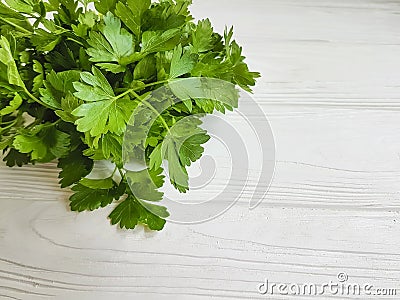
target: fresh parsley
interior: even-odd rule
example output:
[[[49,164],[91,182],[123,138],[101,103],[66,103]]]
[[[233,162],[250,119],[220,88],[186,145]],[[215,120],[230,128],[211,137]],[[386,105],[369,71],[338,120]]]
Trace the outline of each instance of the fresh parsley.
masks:
[[[210,138],[201,126],[201,121],[195,114],[205,114],[237,107],[238,93],[225,95],[230,102],[224,103],[209,99],[188,100],[173,105],[159,116],[145,140],[133,141],[141,135],[132,135],[133,142],[144,146],[149,173],[132,172],[125,169],[122,151],[123,138],[129,120],[136,107],[145,101],[152,91],[178,78],[205,77],[222,79],[250,91],[260,73],[249,71],[240,47],[233,39],[233,31],[226,29],[223,35],[214,31],[209,19],[194,21],[189,11],[191,0],[161,0],[153,3],[149,0],[109,0],[105,1],[81,0],[5,0],[0,3],[0,147],[7,165],[12,167],[58,160],[60,184],[62,188],[71,187],[70,208],[75,211],[91,211],[117,202],[116,206],[109,216],[112,224],[117,224],[122,228],[132,229],[138,224],[143,224],[154,230],[161,230],[169,214],[166,208],[157,204],[164,196],[159,190],[164,184],[162,161],[167,159],[170,182],[181,192],[187,192],[189,179],[187,168],[202,156],[203,146]],[[110,160],[115,166],[114,173],[107,178],[89,179],[95,161]],[[138,117],[136,131],[142,131]],[[175,94],[184,93],[177,88]],[[129,186],[135,189],[134,195]]]

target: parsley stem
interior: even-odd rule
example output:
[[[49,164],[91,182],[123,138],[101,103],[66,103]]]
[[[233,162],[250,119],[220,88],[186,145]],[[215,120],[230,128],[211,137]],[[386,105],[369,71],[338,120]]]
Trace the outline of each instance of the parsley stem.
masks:
[[[125,91],[129,93],[131,91],[136,91],[140,89],[149,87],[160,84],[166,83],[169,81],[167,80],[161,80],[163,81],[158,81],[142,85],[142,86],[137,87],[128,89],[126,88],[120,88],[114,89],[120,91]]]
[[[124,96],[132,91],[136,91],[140,89],[142,89],[153,86],[160,84],[166,83],[170,81],[168,80],[161,80],[163,81],[150,82],[152,83],[144,84],[144,85],[133,88],[116,88],[115,91],[124,91],[123,93],[118,95],[116,99],[118,99]]]
[[[159,117],[163,125],[167,130],[168,131],[170,131],[170,129],[168,125],[165,120],[159,112],[149,103],[134,91],[131,91],[132,94],[149,108]]]
[[[12,22],[2,17],[0,17],[0,21],[1,20],[6,23],[7,23],[12,26],[13,26],[17,29],[28,34],[32,34],[32,32]]]
[[[133,91],[133,89],[129,89],[124,92],[114,97],[114,100],[120,99],[121,98]]]
[[[66,40],[69,40],[74,42],[84,47],[86,46],[81,42],[76,39],[69,37],[68,36]]]
[[[31,99],[40,104],[50,109],[52,109],[52,107],[43,102],[30,93],[26,87],[24,87],[24,91]]]
[[[10,120],[12,121],[2,122],[1,121],[1,125],[7,125],[5,124],[15,123],[15,120]]]
[[[0,127],[0,132],[4,130],[6,130],[12,127],[16,124],[17,124],[18,119],[17,121],[17,119],[12,122],[12,123],[5,127]],[[5,124],[7,123],[2,123]]]
[[[163,81],[158,81],[150,83],[144,85],[144,87],[148,87],[160,84],[166,83],[169,81],[167,80],[161,80]]]
[[[44,124],[43,128],[44,127],[49,127],[54,126],[58,124],[63,120],[61,119],[57,119],[59,120],[54,121],[56,122]]]

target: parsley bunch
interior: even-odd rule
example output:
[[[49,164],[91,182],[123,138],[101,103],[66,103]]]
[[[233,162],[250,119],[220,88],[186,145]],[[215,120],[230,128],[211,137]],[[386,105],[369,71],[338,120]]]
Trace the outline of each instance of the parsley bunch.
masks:
[[[46,163],[57,159],[61,188],[72,187],[70,206],[73,211],[95,210],[115,202],[119,203],[109,216],[111,223],[130,230],[140,223],[154,230],[162,230],[168,211],[159,205],[157,215],[143,207],[141,200],[160,201],[164,195],[157,190],[164,184],[162,161],[168,160],[170,182],[181,192],[187,191],[187,167],[202,156],[202,145],[210,138],[201,127],[197,114],[213,113],[214,109],[222,112],[235,106],[208,99],[198,99],[172,105],[157,118],[146,140],[142,141],[152,182],[141,172],[130,172],[125,169],[122,154],[122,143],[127,124],[134,110],[154,90],[178,78],[197,77],[217,78],[234,84],[249,92],[259,74],[248,69],[240,46],[232,39],[233,30],[225,30],[224,36],[216,33],[208,19],[194,22],[188,8],[192,0],[162,0],[152,4],[150,0],[111,0],[103,1],[83,0],[4,0],[0,4],[0,146],[7,166],[20,166],[31,163]],[[110,160],[115,166],[114,174],[102,179],[87,179],[96,160]],[[137,185],[140,196],[132,194],[129,184]],[[174,138],[181,139],[185,147],[177,150]],[[169,130],[178,120],[187,117],[182,125]],[[160,145],[167,138],[167,151],[162,151]]]

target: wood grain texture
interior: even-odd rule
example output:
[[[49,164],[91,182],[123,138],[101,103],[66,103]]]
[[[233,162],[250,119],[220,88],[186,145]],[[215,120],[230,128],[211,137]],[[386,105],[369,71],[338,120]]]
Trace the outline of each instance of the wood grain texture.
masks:
[[[255,210],[248,210],[249,195],[244,193],[235,206],[222,216],[207,223],[192,225],[168,224],[163,232],[155,233],[139,228],[133,231],[122,231],[110,226],[106,220],[108,208],[92,213],[77,214],[68,210],[68,191],[58,189],[56,164],[49,164],[11,169],[0,166],[0,299],[211,299],[291,299],[295,296],[263,296],[257,293],[257,286],[266,279],[278,283],[308,283],[323,284],[335,279],[339,272],[346,272],[351,283],[367,283],[379,288],[400,288],[400,217],[400,126],[400,2],[387,0],[251,0],[247,1],[201,0],[192,5],[195,18],[209,17],[218,30],[222,32],[224,24],[233,24],[251,67],[263,73],[254,95],[269,119],[275,136],[277,161],[275,177],[266,198]],[[329,294],[301,299],[380,299],[376,296],[333,296]],[[221,188],[216,184],[206,191],[211,194]],[[384,298],[400,299],[396,296]]]

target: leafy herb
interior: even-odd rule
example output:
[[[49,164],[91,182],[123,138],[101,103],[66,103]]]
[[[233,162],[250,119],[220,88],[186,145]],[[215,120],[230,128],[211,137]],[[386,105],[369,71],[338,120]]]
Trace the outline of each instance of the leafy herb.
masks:
[[[189,190],[187,167],[200,158],[204,150],[202,146],[209,138],[196,114],[211,113],[237,107],[238,93],[220,93],[230,101],[224,103],[206,98],[189,100],[174,104],[159,116],[145,139],[140,138],[140,134],[133,134],[132,140],[134,144],[143,146],[148,166],[144,171],[134,172],[125,169],[122,154],[122,143],[127,124],[137,106],[144,103],[152,91],[179,78],[206,77],[222,79],[250,91],[260,73],[250,72],[242,54],[242,49],[233,39],[233,31],[226,29],[223,35],[216,33],[208,19],[195,22],[188,9],[192,0],[164,0],[153,3],[149,0],[94,0],[7,1],[0,3],[0,148],[9,167],[58,160],[60,184],[62,188],[71,187],[70,208],[75,211],[91,211],[117,202],[116,206],[109,216],[112,224],[118,224],[122,228],[132,229],[138,224],[143,224],[154,230],[162,230],[168,215],[166,208],[157,204],[164,196],[159,190],[164,184],[162,161],[167,159],[170,182],[181,192]],[[115,166],[114,173],[103,179],[89,179],[94,163],[99,160],[110,160]],[[139,116],[135,121],[134,132],[140,133],[147,116]],[[173,92],[177,97],[186,93],[177,85]],[[219,87],[213,87],[210,91],[217,91]]]

